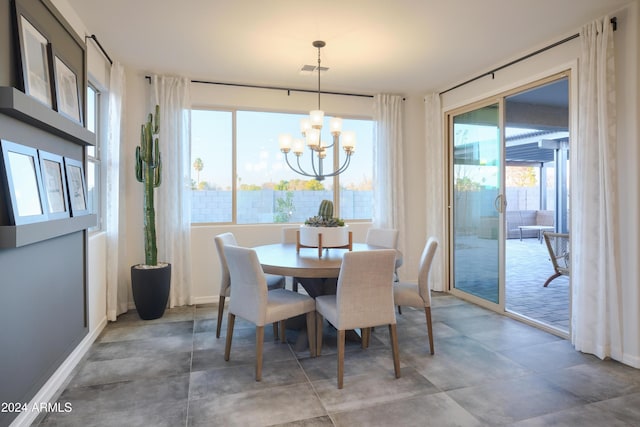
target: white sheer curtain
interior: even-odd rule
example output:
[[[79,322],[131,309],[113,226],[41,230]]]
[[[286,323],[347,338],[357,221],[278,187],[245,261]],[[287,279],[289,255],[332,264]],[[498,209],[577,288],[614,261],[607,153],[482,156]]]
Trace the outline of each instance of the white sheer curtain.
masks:
[[[170,307],[192,304],[191,289],[190,217],[190,96],[190,81],[183,77],[159,76],[152,76],[151,108],[160,105],[160,126],[159,141],[162,163],[162,184],[157,188],[156,208],[158,260],[172,264],[171,287],[169,302]]]
[[[594,354],[600,358],[609,357],[620,360],[623,354],[622,341],[622,291],[619,270],[619,248],[620,236],[617,186],[615,86],[613,34],[608,17],[583,26],[580,35],[582,50],[579,65],[578,137],[576,141],[576,149],[572,151],[572,178],[574,195],[572,207],[572,223],[571,228],[573,305],[572,316],[572,342],[577,350]]]
[[[404,252],[405,230],[404,210],[403,149],[403,100],[401,96],[385,94],[379,94],[374,97],[375,109],[374,162],[374,169],[373,178],[375,189],[374,193],[373,222],[374,227],[398,229],[399,234],[398,249]]]
[[[431,288],[437,291],[444,291],[448,289],[445,281],[446,275],[445,252],[447,236],[445,232],[445,227],[447,211],[446,206],[447,200],[445,191],[447,179],[446,173],[447,158],[445,154],[445,145],[443,141],[442,125],[443,121],[440,96],[437,92],[424,97],[425,107],[425,119],[426,153],[425,163],[426,179],[426,227],[428,236],[435,236],[439,241],[440,247],[435,256],[431,270]]]
[[[107,320],[115,321],[118,315],[127,311],[129,296],[129,271],[126,261],[124,247],[120,247],[119,236],[124,236],[125,223],[121,219],[125,210],[125,197],[119,197],[125,193],[124,185],[125,181],[124,177],[125,169],[121,157],[122,134],[124,127],[125,69],[119,62],[115,61],[111,66],[108,99],[108,123],[106,144],[103,150],[104,158],[104,169],[106,173],[105,198],[106,202],[104,223],[106,234],[106,250],[107,312]]]

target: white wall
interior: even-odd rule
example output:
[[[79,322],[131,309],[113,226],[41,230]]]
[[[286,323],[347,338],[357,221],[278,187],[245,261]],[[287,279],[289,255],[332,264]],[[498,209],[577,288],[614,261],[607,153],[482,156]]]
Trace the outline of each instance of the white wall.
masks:
[[[234,233],[240,244],[249,246],[280,242],[280,230],[284,225],[270,224],[254,225],[225,225],[193,226],[191,240],[192,266],[192,295],[194,304],[218,301],[220,273],[218,258],[213,239],[219,233],[230,231]],[[410,225],[415,220],[412,232],[407,238],[407,247],[403,266],[398,273],[404,279],[416,279],[418,258],[426,239],[424,232],[424,201],[423,194],[424,168],[421,162],[424,155],[422,122],[424,113],[421,95],[407,99],[405,106],[405,158],[410,159],[405,169],[406,189],[407,194],[415,192],[411,185],[417,186],[417,197],[407,197],[407,220]],[[293,92],[288,96],[286,91],[201,84],[194,84],[191,91],[192,105],[199,107],[219,107],[257,109],[266,111],[305,112],[316,103],[316,94]],[[133,155],[126,157],[126,192],[127,230],[124,243],[126,247],[128,264],[132,265],[142,261],[143,254],[142,229],[142,189],[133,174]],[[128,69],[127,74],[127,89],[126,105],[128,121],[126,125],[124,153],[133,153],[138,142],[139,126],[145,120],[148,109],[147,103],[149,84],[144,77],[148,72]],[[370,118],[373,114],[373,102],[372,98],[322,95],[322,106],[326,113],[356,118]],[[355,241],[363,241],[370,223],[351,223]]]
[[[618,18],[618,29],[615,34],[618,120],[618,151],[620,211],[619,219],[622,232],[620,250],[620,271],[623,290],[624,348],[623,362],[640,368],[640,276],[638,264],[640,233],[639,221],[640,215],[640,175],[638,171],[640,133],[638,127],[638,119],[640,111],[639,85],[640,64],[638,27],[640,23],[638,2],[634,2],[628,8],[611,13]],[[445,112],[474,101],[487,98],[565,69],[573,69],[570,93],[573,106],[577,101],[578,58],[580,54],[580,39],[578,38],[496,73],[494,79],[487,77],[442,95],[442,107]],[[575,108],[572,112],[572,126],[575,126]],[[577,134],[575,127],[571,133]]]

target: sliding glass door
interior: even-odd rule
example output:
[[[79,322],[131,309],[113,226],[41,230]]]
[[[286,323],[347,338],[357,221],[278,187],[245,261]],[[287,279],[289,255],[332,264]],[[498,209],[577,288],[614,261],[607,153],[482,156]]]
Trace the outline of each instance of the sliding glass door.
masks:
[[[501,229],[503,202],[501,178],[502,171],[501,114],[501,101],[449,115],[449,130],[451,166],[451,207],[450,230],[452,243],[451,266],[453,293],[462,292],[478,303],[495,308],[504,305],[503,298],[504,293],[500,284],[502,249],[501,240],[502,236]]]

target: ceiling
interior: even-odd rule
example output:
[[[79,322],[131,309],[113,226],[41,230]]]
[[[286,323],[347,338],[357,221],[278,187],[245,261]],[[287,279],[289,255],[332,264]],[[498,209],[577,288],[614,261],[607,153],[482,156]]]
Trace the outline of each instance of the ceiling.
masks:
[[[628,0],[278,0],[67,0],[87,27],[90,34],[95,34],[110,56],[127,66],[147,72],[185,75],[196,80],[313,89],[317,88],[317,77],[298,73],[303,64],[317,64],[317,51],[312,45],[313,40],[323,40],[328,44],[322,50],[322,65],[331,69],[322,76],[322,90],[370,94],[381,92],[403,94],[441,91],[501,64],[578,32],[582,25],[626,4]]]

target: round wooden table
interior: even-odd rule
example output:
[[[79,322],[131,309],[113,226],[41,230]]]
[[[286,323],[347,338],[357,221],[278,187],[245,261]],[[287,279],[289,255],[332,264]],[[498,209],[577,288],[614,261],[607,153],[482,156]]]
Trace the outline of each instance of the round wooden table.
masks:
[[[306,278],[338,278],[343,256],[349,249],[328,248],[324,250],[321,258],[318,257],[318,252],[316,248],[301,248],[299,253],[296,252],[296,245],[292,243],[279,243],[254,247],[264,272],[279,275]],[[353,251],[360,251],[380,249],[384,248],[361,243],[353,243]],[[397,250],[396,268],[402,264],[402,254]]]

